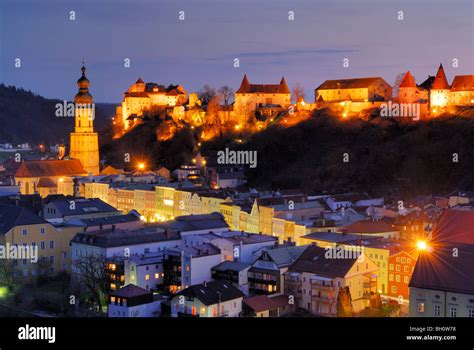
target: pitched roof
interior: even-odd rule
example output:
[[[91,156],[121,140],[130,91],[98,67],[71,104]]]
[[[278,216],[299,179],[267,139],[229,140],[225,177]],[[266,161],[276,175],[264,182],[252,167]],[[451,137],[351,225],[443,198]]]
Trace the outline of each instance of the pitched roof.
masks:
[[[4,234],[11,230],[14,226],[25,225],[48,224],[48,222],[28,209],[18,206],[6,204],[0,204],[0,234]]]
[[[418,85],[418,87],[425,89],[431,90],[435,77],[433,76],[428,76],[428,77],[425,81]]]
[[[432,85],[430,89],[450,89],[442,64],[440,64],[436,75]]]
[[[228,226],[224,219],[222,215],[218,213],[212,213],[210,214],[195,215],[181,216],[174,219],[176,220],[168,221],[160,224],[159,223],[160,227],[167,228],[184,232],[188,231],[209,230],[223,228],[227,228]]]
[[[217,265],[212,268],[213,270],[222,271],[241,271],[251,266],[251,265],[252,264],[243,262],[235,261],[230,261],[226,260]]]
[[[50,201],[47,205],[53,205],[57,210],[58,216],[62,217],[66,216],[75,215],[97,213],[118,213],[117,209],[100,199],[96,198],[64,198]],[[71,201],[74,201],[75,206],[71,206]]]
[[[411,74],[408,70],[404,77],[399,86],[399,88],[405,88],[416,87],[416,83],[414,78]]]
[[[46,188],[57,187],[57,185],[51,178],[47,177],[41,177],[37,184],[38,189],[39,188]]]
[[[451,86],[451,91],[473,91],[474,89],[474,75],[458,75],[460,76],[455,76]]]
[[[247,75],[245,74],[242,81],[240,86],[236,93],[260,93],[283,94],[290,94],[290,91],[286,82],[285,78],[283,76],[279,84],[250,84]]]
[[[326,258],[326,249],[314,245],[310,245],[288,270],[292,272],[307,272],[316,274],[321,276],[332,277],[343,277],[348,273],[351,268],[357,261],[356,257],[344,259],[332,259]]]
[[[383,221],[360,220],[346,227],[348,233],[361,234],[365,233],[369,234],[374,233],[393,232],[398,230],[397,229]]]
[[[144,81],[140,78],[139,77],[135,84],[144,84]]]
[[[133,284],[129,284],[125,286],[116,291],[110,293],[111,296],[121,297],[125,298],[129,298],[146,295],[149,295],[154,294],[150,291],[142,288]]]
[[[434,227],[432,236],[432,240],[436,242],[446,242],[461,243],[474,244],[474,211],[457,210],[449,209],[443,212]]]
[[[303,245],[301,246],[285,247],[266,250],[268,254],[273,261],[278,267],[282,267],[287,266],[294,262],[309,246],[307,245]]]
[[[366,88],[368,88],[372,84],[378,80],[384,80],[380,77],[368,77],[366,78],[343,79],[335,80],[327,80],[320,85],[316,90],[321,90],[342,89]]]
[[[187,288],[176,294],[179,296],[180,295],[197,298],[199,300],[206,306],[212,305],[234,299],[244,297],[244,293],[236,287],[229,283],[221,280],[209,282],[206,283],[194,285]]]
[[[259,296],[250,297],[243,300],[244,303],[256,312],[261,312],[263,311],[276,309],[284,306],[289,305],[289,299],[287,295],[281,295],[273,297],[266,295],[257,295]]]
[[[31,160],[23,162],[17,171],[14,177],[43,177],[66,176],[78,176],[87,175],[87,173],[84,169],[80,161],[76,159],[72,159],[70,160]]]
[[[409,285],[411,287],[468,294],[474,294],[474,263],[474,245],[470,244],[448,243],[436,244],[431,251],[422,252],[419,256]],[[458,255],[453,254],[453,248],[457,248]]]

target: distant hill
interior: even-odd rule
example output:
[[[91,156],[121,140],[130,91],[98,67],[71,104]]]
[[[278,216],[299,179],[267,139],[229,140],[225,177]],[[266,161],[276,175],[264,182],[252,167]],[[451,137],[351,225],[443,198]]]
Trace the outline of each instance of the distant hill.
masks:
[[[42,143],[54,145],[62,140],[67,143],[69,142],[69,133],[73,130],[74,126],[73,118],[60,118],[55,116],[55,107],[57,103],[62,103],[63,101],[52,99],[47,99],[31,92],[11,86],[6,86],[0,83],[0,142],[9,142],[15,144],[28,142],[34,144]],[[115,104],[110,104],[96,103],[96,117],[94,125],[96,130],[100,132],[107,127],[111,117],[115,114]]]

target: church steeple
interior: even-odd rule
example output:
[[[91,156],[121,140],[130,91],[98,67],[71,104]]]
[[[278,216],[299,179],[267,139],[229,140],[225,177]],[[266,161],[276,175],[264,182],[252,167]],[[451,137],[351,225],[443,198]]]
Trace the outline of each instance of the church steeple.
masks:
[[[89,87],[90,83],[85,74],[86,70],[86,68],[83,63],[82,68],[81,66],[82,76],[77,80],[77,84],[79,88],[79,90],[75,97],[75,103],[88,104],[94,103],[93,102],[93,98],[89,91]]]

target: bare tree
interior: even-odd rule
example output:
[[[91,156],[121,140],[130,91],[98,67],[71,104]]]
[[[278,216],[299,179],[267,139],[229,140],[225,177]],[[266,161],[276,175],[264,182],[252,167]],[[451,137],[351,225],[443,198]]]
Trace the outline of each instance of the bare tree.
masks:
[[[234,93],[233,89],[226,85],[220,88],[218,92],[219,94],[222,98],[225,106],[228,106],[234,94]]]
[[[303,101],[305,98],[305,96],[304,89],[300,83],[296,83],[296,84],[293,89],[293,97],[295,101],[295,102],[299,102],[302,98]]]
[[[201,100],[204,105],[207,105],[212,99],[214,97],[217,95],[216,90],[210,86],[206,84],[202,87],[202,88],[200,92],[198,92],[199,99]]]
[[[104,256],[89,255],[78,258],[74,261],[75,269],[74,279],[77,286],[78,286],[86,293],[89,300],[101,310],[102,308],[102,297],[108,293],[108,280],[106,275],[105,268],[107,262]]]

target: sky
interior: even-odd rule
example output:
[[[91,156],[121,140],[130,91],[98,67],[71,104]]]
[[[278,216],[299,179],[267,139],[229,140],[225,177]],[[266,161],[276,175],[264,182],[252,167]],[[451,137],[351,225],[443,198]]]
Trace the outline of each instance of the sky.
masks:
[[[77,91],[76,81],[80,76],[80,68],[84,58],[95,102],[119,103],[123,97],[123,92],[140,77],[145,81],[167,85],[171,83],[180,84],[189,92],[198,91],[205,83],[217,88],[226,84],[236,90],[246,72],[251,83],[277,84],[284,75],[291,89],[298,83],[304,87],[307,101],[314,101],[314,89],[325,80],[379,75],[392,84],[398,74],[410,70],[419,83],[435,73],[440,63],[444,65],[450,83],[455,75],[474,74],[474,1],[470,0],[80,0],[0,0],[0,82],[24,88],[46,97],[71,100]],[[15,68],[15,58],[21,58],[21,68]],[[70,11],[75,11],[76,20],[70,21]],[[179,11],[184,11],[185,20],[179,20]],[[124,61],[130,58],[130,68],[124,67]],[[403,11],[403,21],[398,20],[398,11]],[[343,67],[344,58],[349,59],[349,67]],[[289,20],[289,11],[294,11],[294,20]],[[234,67],[234,58],[239,58],[239,67]],[[454,58],[459,67],[453,67]]]

